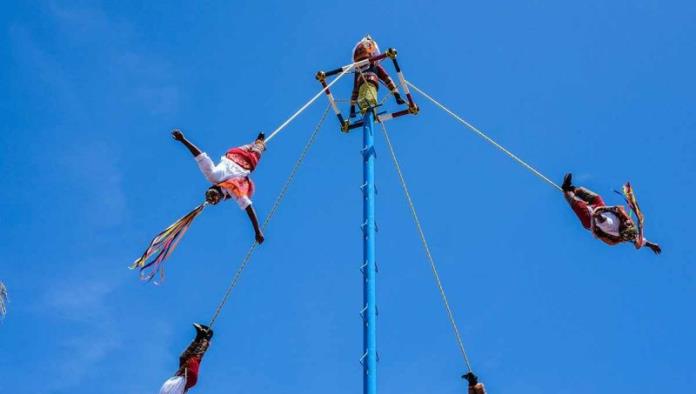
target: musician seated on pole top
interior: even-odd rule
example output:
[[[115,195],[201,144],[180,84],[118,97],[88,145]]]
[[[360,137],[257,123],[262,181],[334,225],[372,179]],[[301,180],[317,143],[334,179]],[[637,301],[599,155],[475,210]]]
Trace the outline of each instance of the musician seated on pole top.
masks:
[[[363,115],[368,108],[377,105],[377,95],[380,79],[386,85],[394,96],[398,105],[405,104],[395,83],[381,64],[377,61],[356,68],[354,76],[354,82],[350,105],[350,117],[356,117],[355,105],[358,104]],[[377,43],[368,35],[360,40],[353,49],[353,62],[358,62],[380,54],[380,51]]]
[[[206,200],[209,204],[214,205],[226,199],[233,199],[241,209],[246,211],[255,231],[255,239],[260,245],[265,240],[255,211],[253,207],[251,198],[255,189],[254,184],[249,175],[254,171],[265,149],[265,137],[264,133],[259,133],[255,141],[249,144],[229,149],[221,159],[220,164],[215,165],[208,155],[188,140],[178,128],[172,131],[173,140],[181,142],[194,156],[200,170],[208,181],[213,184],[205,193]]]

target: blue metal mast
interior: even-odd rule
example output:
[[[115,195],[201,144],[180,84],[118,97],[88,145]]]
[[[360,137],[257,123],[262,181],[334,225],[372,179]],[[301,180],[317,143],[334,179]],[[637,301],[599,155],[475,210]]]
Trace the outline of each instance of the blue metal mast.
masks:
[[[363,394],[377,394],[377,364],[376,327],[377,312],[376,303],[376,280],[375,241],[376,230],[375,217],[375,197],[374,166],[375,156],[373,127],[374,123],[374,116],[371,108],[366,111],[363,120],[363,183],[362,187],[363,197],[363,264],[361,268],[363,275],[363,308],[361,313],[363,320],[363,355],[361,359],[363,367]]]

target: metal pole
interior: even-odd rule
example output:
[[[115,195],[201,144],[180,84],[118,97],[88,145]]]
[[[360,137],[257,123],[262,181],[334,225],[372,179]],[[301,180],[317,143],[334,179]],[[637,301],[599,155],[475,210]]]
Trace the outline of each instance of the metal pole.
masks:
[[[363,297],[364,303],[362,311],[363,323],[363,348],[364,352],[361,360],[363,365],[363,394],[377,394],[377,366],[376,325],[377,314],[376,301],[376,280],[375,239],[376,228],[375,219],[375,200],[374,165],[375,157],[373,128],[374,124],[374,117],[371,109],[368,109],[363,118],[363,184],[362,188],[363,194],[363,264],[362,269],[364,281],[363,286]]]

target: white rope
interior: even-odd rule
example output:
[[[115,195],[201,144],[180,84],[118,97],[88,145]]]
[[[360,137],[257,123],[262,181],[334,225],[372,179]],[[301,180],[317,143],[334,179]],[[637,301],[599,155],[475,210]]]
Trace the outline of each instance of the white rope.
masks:
[[[284,198],[300,167],[307,155],[310,149],[313,145],[330,109],[330,104],[324,112],[313,132],[310,136],[301,153],[294,165],[288,177],[275,200],[261,227],[263,232],[265,231],[271,219],[279,207]],[[243,272],[250,261],[251,258],[258,245],[255,240],[248,250],[240,265],[234,275],[222,299],[218,305],[208,325],[210,327],[212,327],[239,281]]]
[[[537,176],[548,183],[559,191],[562,191],[561,187],[530,165],[508,150],[474,126],[453,112],[426,93],[414,85],[410,81],[406,81],[407,84],[419,93],[428,99],[433,103],[480,136],[523,166]]]
[[[452,310],[449,303],[433,257],[416,210],[415,205],[412,199],[404,176],[402,172],[393,146],[384,123],[380,123],[397,173],[414,221],[416,225],[426,256],[430,264],[432,272],[438,288],[449,319],[458,344],[459,348],[469,372],[473,371],[468,357]]]
[[[332,86],[342,77],[352,69],[357,63],[354,63],[347,66],[344,66],[344,70],[332,81],[324,88],[323,88],[289,118],[283,123],[274,130],[265,140],[266,143],[270,142],[273,138],[306,109]]]

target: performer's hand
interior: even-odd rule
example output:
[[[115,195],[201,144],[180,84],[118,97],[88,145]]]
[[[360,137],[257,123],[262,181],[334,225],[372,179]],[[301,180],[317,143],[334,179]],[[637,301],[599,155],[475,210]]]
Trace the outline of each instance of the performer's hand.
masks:
[[[178,129],[174,129],[171,134],[173,139],[177,141],[183,141],[185,138],[184,134]]]
[[[402,105],[406,103],[398,92],[395,92],[394,95],[395,99],[397,104]]]
[[[657,255],[661,254],[662,251],[660,246],[657,244],[650,242],[646,242],[646,246],[649,248]]]
[[[263,243],[265,239],[263,233],[260,231],[258,231],[255,236],[256,241],[259,245]]]

